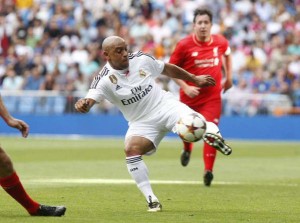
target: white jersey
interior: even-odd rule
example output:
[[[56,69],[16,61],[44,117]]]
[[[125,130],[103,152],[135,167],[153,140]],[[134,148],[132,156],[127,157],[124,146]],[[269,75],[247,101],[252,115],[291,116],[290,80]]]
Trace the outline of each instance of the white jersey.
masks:
[[[123,114],[126,120],[130,122],[138,120],[144,117],[152,111],[154,111],[161,102],[164,96],[167,92],[165,91],[156,83],[155,78],[161,74],[164,68],[164,62],[156,59],[140,51],[133,54],[129,54],[129,69],[125,70],[114,70],[108,62],[94,79],[86,98],[91,98],[98,102],[104,98],[111,102],[112,104],[116,105]]]

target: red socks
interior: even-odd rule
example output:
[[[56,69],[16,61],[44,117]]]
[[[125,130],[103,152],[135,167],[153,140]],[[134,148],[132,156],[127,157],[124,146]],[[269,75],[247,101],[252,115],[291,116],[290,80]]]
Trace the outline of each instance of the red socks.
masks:
[[[183,140],[184,148],[184,150],[190,152],[192,151],[193,147],[193,143],[184,142]]]
[[[217,150],[206,143],[204,143],[203,156],[205,168],[205,171],[211,171],[212,173],[213,169],[214,163],[216,156]]]
[[[19,179],[19,178],[15,171],[12,175],[2,178],[0,178],[0,184],[7,193],[12,197],[19,203],[31,214],[35,213],[38,209],[40,204],[36,202],[29,197]]]
[[[210,146],[206,143],[204,143],[203,154],[204,166],[205,171],[207,171],[207,170],[212,172],[213,170],[214,163],[216,156],[217,150]],[[187,151],[191,152],[193,149],[193,143],[183,142],[184,144],[184,150]]]

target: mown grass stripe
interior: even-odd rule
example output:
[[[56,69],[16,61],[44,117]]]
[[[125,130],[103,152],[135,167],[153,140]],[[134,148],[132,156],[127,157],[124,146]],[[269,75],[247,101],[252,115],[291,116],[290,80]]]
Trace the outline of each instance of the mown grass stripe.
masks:
[[[35,183],[44,184],[52,183],[57,184],[134,184],[136,183],[132,180],[126,179],[90,179],[78,178],[74,179],[39,179],[25,180],[23,181],[29,184],[32,183],[37,184]],[[216,185],[247,185],[268,186],[276,186],[293,187],[297,187],[300,185],[293,183],[262,183],[240,182],[232,182],[218,181],[214,181],[215,186]],[[172,185],[170,184],[189,185],[199,185],[203,184],[202,182],[198,181],[183,181],[161,180],[151,180],[151,184],[165,184]]]

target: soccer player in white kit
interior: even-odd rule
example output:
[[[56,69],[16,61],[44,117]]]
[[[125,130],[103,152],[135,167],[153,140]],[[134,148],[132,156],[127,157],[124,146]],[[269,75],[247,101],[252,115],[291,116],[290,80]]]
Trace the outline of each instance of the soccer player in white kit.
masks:
[[[155,151],[163,137],[170,131],[176,132],[175,126],[180,117],[187,114],[195,112],[170,93],[163,90],[154,80],[158,75],[163,74],[173,78],[177,78],[190,81],[201,87],[211,86],[215,85],[215,80],[209,75],[196,76],[174,65],[157,60],[151,56],[140,51],[133,54],[128,52],[126,42],[121,37],[115,36],[110,36],[105,39],[102,44],[103,53],[107,60],[107,64],[102,69],[94,79],[88,92],[85,98],[80,99],[76,102],[75,107],[78,112],[87,113],[93,105],[104,98],[117,106],[128,122],[129,127],[125,137],[125,151],[127,167],[128,171],[145,197],[148,203],[148,211],[153,212],[162,211],[162,206],[155,194],[153,193],[148,176],[148,169],[141,155],[150,155]],[[215,141],[219,144],[227,145],[222,138],[216,137]]]

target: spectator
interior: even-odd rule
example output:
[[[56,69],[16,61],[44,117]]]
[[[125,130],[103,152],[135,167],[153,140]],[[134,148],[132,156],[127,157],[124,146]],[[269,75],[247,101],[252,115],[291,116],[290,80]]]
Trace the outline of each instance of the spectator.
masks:
[[[44,79],[42,83],[40,85],[40,90],[45,90],[49,91],[54,90],[60,90],[59,87],[56,82],[55,75],[54,73],[50,73],[46,74]]]
[[[26,77],[25,78],[22,89],[27,90],[37,90],[41,89],[41,86],[44,81],[44,80],[43,76],[42,76],[40,71],[36,65],[34,64],[33,64],[28,73]]]
[[[197,7],[204,6],[211,7],[214,15],[215,21],[211,32],[223,34],[228,38],[231,46],[235,46],[233,56],[241,56],[240,63],[233,63],[233,77],[236,84],[242,76],[248,81],[252,81],[254,73],[248,69],[243,69],[244,57],[249,56],[252,49],[255,58],[259,60],[263,70],[267,70],[272,83],[274,78],[281,75],[278,68],[287,63],[289,67],[284,76],[290,75],[295,76],[292,82],[298,81],[297,76],[297,59],[292,55],[299,55],[300,24],[299,1],[283,0],[269,1],[265,0],[255,1],[245,0],[235,1],[215,0],[207,1],[201,0],[193,1],[185,0],[143,1],[121,0],[107,1],[103,0],[95,1],[90,0],[80,1],[24,1],[18,0],[15,5],[10,1],[3,1],[0,10],[0,53],[4,60],[4,68],[0,66],[0,79],[6,71],[5,66],[9,63],[13,64],[17,76],[22,76],[24,80],[37,54],[42,57],[42,63],[45,69],[41,74],[52,73],[58,67],[58,77],[60,83],[66,83],[69,77],[66,73],[72,63],[76,62],[80,63],[90,61],[96,61],[99,66],[104,63],[99,46],[106,37],[112,35],[119,35],[130,42],[131,50],[142,49],[164,60],[168,58],[176,42],[186,36],[191,30],[192,19],[189,13]],[[271,92],[265,93],[275,93],[282,92],[278,84],[272,85]],[[92,54],[93,59],[89,60],[85,53]],[[291,92],[295,90],[288,85]],[[58,65],[56,60],[59,56]],[[71,53],[72,58],[68,59]]]
[[[23,77],[21,76],[17,76],[15,71],[11,65],[7,67],[6,76],[3,81],[2,85],[2,89],[5,90],[20,90],[22,89],[23,81]]]

